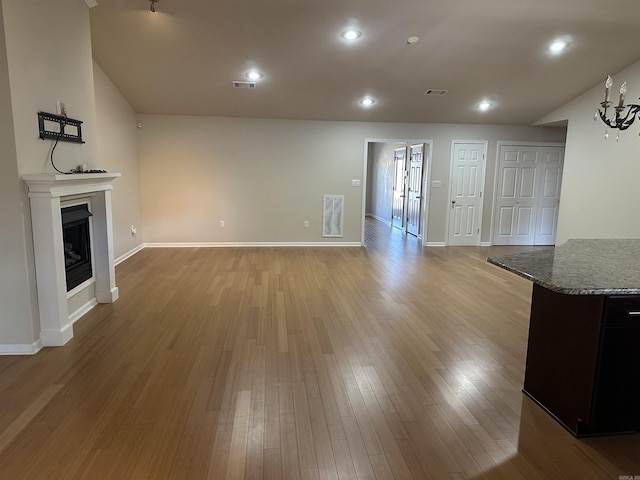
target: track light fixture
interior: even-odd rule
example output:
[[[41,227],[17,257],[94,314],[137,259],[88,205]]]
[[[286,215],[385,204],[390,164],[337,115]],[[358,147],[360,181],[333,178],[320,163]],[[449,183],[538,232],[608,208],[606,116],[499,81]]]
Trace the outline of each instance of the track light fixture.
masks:
[[[150,2],[150,12],[156,13],[156,8],[155,4],[160,0],[149,0]]]

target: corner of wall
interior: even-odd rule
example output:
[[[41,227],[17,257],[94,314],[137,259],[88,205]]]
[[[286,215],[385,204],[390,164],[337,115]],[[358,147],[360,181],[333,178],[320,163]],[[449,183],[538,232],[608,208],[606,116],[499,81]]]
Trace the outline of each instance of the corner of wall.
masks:
[[[0,1],[0,158],[2,170],[0,177],[0,196],[2,207],[0,211],[0,241],[2,245],[3,263],[0,272],[0,352],[10,353],[16,350],[32,350],[31,346],[36,341],[35,324],[37,316],[32,300],[29,282],[27,245],[23,215],[23,198],[22,183],[19,176],[13,110],[10,85],[9,68],[6,49],[5,22],[3,6]]]

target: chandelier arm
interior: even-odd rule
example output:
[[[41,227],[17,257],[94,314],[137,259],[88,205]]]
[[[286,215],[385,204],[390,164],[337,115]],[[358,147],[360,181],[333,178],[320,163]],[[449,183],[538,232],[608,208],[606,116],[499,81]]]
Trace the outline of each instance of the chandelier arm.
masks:
[[[616,124],[618,129],[622,131],[628,129],[632,125],[640,111],[640,105],[630,104],[625,107],[628,108],[626,115],[623,117],[620,116],[620,112],[616,110]]]
[[[636,119],[640,119],[640,104],[633,104],[623,105],[624,95],[626,92],[626,81],[622,86],[620,92],[620,101],[618,106],[614,107],[614,112],[611,119],[607,115],[608,109],[614,105],[610,100],[610,90],[612,83],[611,77],[608,77],[605,83],[605,100],[600,103],[600,108],[596,109],[597,115],[607,127],[621,131],[628,129],[634,123]],[[608,136],[605,129],[605,138]],[[153,2],[154,0],[149,0]]]
[[[598,113],[600,118],[603,122],[604,123],[611,128],[616,129],[617,127],[616,123],[608,118],[606,116],[605,112],[602,111],[604,110],[598,109]]]

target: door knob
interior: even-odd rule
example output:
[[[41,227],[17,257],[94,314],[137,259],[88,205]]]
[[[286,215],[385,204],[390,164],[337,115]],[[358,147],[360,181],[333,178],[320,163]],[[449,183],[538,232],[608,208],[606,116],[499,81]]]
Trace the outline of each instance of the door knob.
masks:
[[[456,203],[456,201],[454,200],[451,201],[452,207],[453,208],[454,208]]]

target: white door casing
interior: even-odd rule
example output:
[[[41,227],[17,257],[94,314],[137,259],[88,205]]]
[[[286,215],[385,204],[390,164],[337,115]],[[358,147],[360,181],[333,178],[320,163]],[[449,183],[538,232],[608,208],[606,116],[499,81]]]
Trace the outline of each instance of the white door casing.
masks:
[[[454,141],[452,147],[450,194],[450,199],[448,219],[448,246],[466,246],[479,245],[481,232],[482,206],[482,194],[484,183],[485,165],[487,142],[468,142]]]
[[[422,245],[427,246],[428,215],[430,199],[431,168],[432,156],[433,140],[429,139],[409,139],[387,138],[365,138],[363,152],[363,178],[368,178],[368,163],[370,155],[370,144],[374,143],[414,145],[418,144],[423,146],[422,152],[423,164],[422,183],[421,188],[422,212],[420,222],[420,234],[422,237]],[[362,188],[362,215],[361,238],[361,244],[365,244],[365,225],[367,188]],[[369,182],[365,182],[365,187],[368,183]]]

